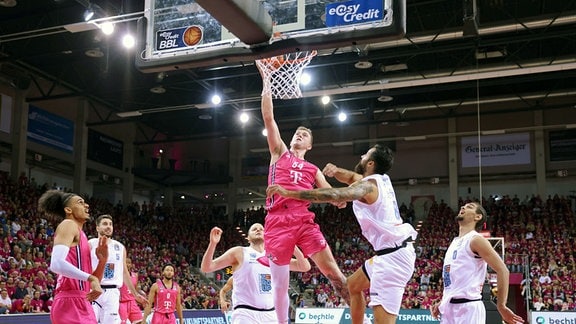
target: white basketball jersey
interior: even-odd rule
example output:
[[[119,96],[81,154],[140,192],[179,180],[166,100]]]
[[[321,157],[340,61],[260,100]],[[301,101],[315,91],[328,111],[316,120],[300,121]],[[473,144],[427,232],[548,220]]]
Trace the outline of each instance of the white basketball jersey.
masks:
[[[441,306],[449,302],[451,298],[463,298],[471,300],[480,299],[482,296],[482,288],[486,278],[487,264],[483,259],[473,253],[470,247],[471,238],[480,234],[474,230],[461,237],[457,237],[453,240],[448,249],[444,258],[443,271],[444,291]]]
[[[101,285],[115,285],[119,288],[123,285],[124,247],[120,242],[109,238],[108,241],[108,257],[102,278]],[[98,264],[98,260],[96,256],[96,249],[98,245],[98,238],[89,239],[89,243],[91,248],[91,254],[92,268],[95,269]]]
[[[250,247],[243,247],[243,264],[235,270],[233,274],[233,286],[232,301],[233,307],[241,305],[249,306],[261,309],[269,309],[274,307],[272,292],[270,268],[263,265],[257,261],[258,258],[264,256],[265,252],[259,252]]]
[[[404,223],[400,215],[394,190],[388,175],[373,174],[364,178],[360,181],[366,181],[370,179],[376,180],[379,193],[377,200],[371,204],[366,204],[357,200],[353,201],[353,209],[364,236],[372,245],[376,251],[386,248],[390,248],[401,242],[409,237],[416,239],[417,233],[410,224]]]

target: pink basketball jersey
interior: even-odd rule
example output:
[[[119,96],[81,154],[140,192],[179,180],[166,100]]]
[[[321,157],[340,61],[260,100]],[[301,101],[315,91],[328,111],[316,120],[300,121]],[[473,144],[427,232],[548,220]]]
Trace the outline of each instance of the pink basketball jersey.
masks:
[[[80,227],[80,237],[78,245],[74,247],[70,247],[66,260],[74,266],[87,273],[92,273],[90,247],[86,235]],[[62,275],[58,275],[56,290],[56,293],[62,291],[79,290],[89,292],[90,290],[90,284],[86,281],[68,278]]]
[[[178,289],[178,284],[174,281],[172,281],[172,287],[169,288],[165,286],[162,280],[158,279],[156,283],[157,283],[158,289],[156,296],[155,303],[155,312],[162,313],[171,313],[175,312],[177,299]]]
[[[305,160],[298,158],[289,151],[286,151],[275,163],[270,165],[268,180],[268,184],[278,184],[288,190],[309,190],[314,188],[315,182],[315,176],[319,169],[313,164]],[[307,209],[311,202],[282,197],[278,195],[273,195],[272,197],[268,197],[266,201],[266,207],[270,212],[281,208],[289,208],[302,207]]]

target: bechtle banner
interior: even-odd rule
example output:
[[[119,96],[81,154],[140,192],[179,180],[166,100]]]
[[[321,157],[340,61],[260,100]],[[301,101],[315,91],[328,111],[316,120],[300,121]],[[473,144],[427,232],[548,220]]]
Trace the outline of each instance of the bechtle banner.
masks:
[[[348,324],[352,323],[351,321],[349,308],[297,308],[295,322],[297,324]],[[440,322],[432,317],[429,310],[415,309],[401,309],[396,322],[398,324],[421,324],[438,323]],[[366,315],[373,321],[373,315],[372,310],[368,308],[366,311]]]

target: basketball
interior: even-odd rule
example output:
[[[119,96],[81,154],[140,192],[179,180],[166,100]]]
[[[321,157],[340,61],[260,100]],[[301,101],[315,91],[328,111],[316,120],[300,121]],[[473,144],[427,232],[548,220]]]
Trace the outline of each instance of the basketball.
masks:
[[[202,41],[203,35],[203,31],[201,26],[199,26],[193,25],[195,26],[191,26],[186,29],[183,35],[183,39],[184,43],[188,46],[193,46],[198,44]]]

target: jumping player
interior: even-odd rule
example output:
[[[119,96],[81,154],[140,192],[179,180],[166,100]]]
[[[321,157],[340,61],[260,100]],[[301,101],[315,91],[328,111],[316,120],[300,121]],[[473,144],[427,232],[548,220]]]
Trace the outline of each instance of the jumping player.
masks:
[[[318,225],[314,222],[315,214],[308,210],[310,202],[273,195],[267,197],[266,206],[268,213],[265,219],[266,252],[270,260],[270,266],[274,291],[274,303],[279,323],[288,323],[289,298],[288,294],[289,280],[289,263],[295,246],[299,247],[306,257],[310,257],[315,263],[324,276],[328,278],[338,294],[349,304],[350,300],[345,277],[338,266],[328,244]],[[278,126],[274,118],[272,98],[270,94],[263,94],[261,108],[263,118],[266,130],[269,149],[271,155],[268,179],[268,185],[277,184],[292,190],[307,190],[315,187],[324,188],[331,187],[320,170],[314,165],[304,159],[306,152],[312,148],[312,134],[310,129],[303,127],[298,127],[291,140],[289,149],[282,140]],[[343,207],[347,203],[343,203],[338,206]]]
[[[268,186],[267,195],[277,194],[286,197],[318,202],[338,202],[353,201],[353,210],[364,235],[374,248],[376,255],[367,261],[353,274],[347,279],[351,298],[350,311],[353,324],[364,322],[366,302],[362,291],[370,287],[370,305],[373,310],[375,323],[384,324],[395,324],[400,309],[404,290],[414,271],[416,255],[411,242],[416,239],[417,233],[411,225],[402,221],[391,181],[387,173],[393,164],[393,155],[390,149],[376,144],[362,156],[354,171],[339,168],[333,164],[328,164],[323,171],[326,176],[333,177],[350,186],[342,188],[328,188],[300,191],[287,190],[277,185]]]

